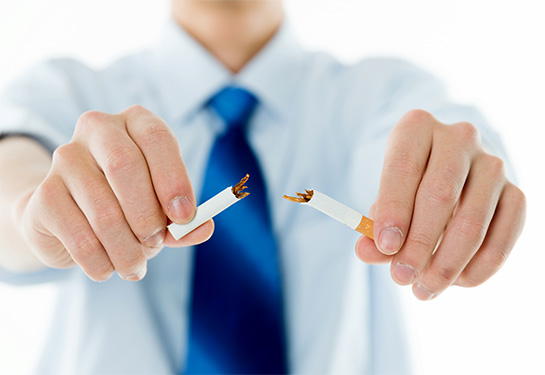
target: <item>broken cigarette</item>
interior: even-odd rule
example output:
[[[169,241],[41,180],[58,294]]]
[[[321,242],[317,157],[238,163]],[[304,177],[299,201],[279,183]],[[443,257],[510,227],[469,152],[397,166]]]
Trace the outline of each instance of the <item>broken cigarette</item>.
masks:
[[[173,223],[168,225],[168,229],[176,241],[181,238],[235,203],[239,201],[251,193],[242,191],[248,187],[244,185],[250,176],[248,174],[237,184],[227,188],[197,207],[195,216],[192,221],[185,224],[179,224]]]
[[[373,240],[373,221],[365,216],[350,208],[330,197],[316,190],[305,190],[305,193],[296,193],[298,197],[292,197],[285,195],[282,197],[292,202],[295,202],[310,206],[357,231],[369,238]]]

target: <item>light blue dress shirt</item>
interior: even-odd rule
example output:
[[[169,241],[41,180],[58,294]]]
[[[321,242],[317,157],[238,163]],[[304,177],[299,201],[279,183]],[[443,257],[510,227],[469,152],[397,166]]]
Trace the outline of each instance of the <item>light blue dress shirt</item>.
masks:
[[[343,65],[327,54],[305,52],[295,40],[285,24],[263,50],[238,74],[234,76],[208,52],[170,20],[162,37],[153,47],[120,60],[102,70],[92,69],[77,61],[66,59],[50,61],[34,69],[8,88],[0,101],[0,125],[3,132],[32,134],[54,146],[70,141],[78,116],[89,109],[117,113],[137,103],[163,117],[177,137],[195,191],[200,192],[208,154],[222,123],[202,104],[224,86],[235,83],[254,93],[259,100],[249,138],[261,163],[268,190],[274,228],[279,241],[284,278],[289,364],[293,373],[349,373],[402,374],[409,371],[409,354],[403,329],[403,315],[396,297],[397,287],[390,277],[388,267],[369,266],[359,261],[354,254],[357,233],[314,210],[285,201],[281,196],[305,189],[317,189],[366,214],[377,194],[382,162],[388,133],[405,112],[415,108],[427,109],[443,122],[469,121],[479,127],[489,148],[497,154],[504,155],[499,140],[475,109],[450,103],[442,85],[435,78],[406,62],[383,58],[366,59],[355,65]],[[59,302],[38,373],[43,374],[167,374],[178,371],[185,359],[193,248],[166,249],[149,263],[147,277],[141,282],[126,282],[115,276],[106,283],[93,283],[79,269],[49,270],[23,275],[0,270],[0,281],[17,284],[52,282],[59,288]]]

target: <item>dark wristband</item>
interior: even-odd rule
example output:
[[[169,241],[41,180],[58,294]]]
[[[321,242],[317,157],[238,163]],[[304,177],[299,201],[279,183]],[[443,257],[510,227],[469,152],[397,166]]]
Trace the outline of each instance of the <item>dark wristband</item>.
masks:
[[[35,134],[23,132],[0,132],[0,141],[7,138],[12,137],[23,137],[31,139],[38,143],[47,150],[51,153],[57,148],[57,145],[53,142],[45,137],[39,136]]]

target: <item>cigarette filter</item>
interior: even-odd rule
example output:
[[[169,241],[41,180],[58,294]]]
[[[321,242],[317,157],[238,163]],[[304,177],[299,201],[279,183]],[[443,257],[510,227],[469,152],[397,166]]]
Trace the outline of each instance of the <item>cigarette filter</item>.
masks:
[[[196,214],[191,222],[184,224],[179,224],[173,223],[168,225],[168,229],[176,241],[181,238],[215,216],[251,193],[245,192],[242,191],[248,187],[243,184],[248,180],[249,176],[248,173],[239,183],[234,186],[228,187],[216,195],[197,207]]]
[[[305,190],[306,193],[296,193],[298,197],[282,196],[286,199],[293,202],[297,202],[314,208],[370,238],[373,239],[373,221],[370,219],[330,197],[316,190]]]

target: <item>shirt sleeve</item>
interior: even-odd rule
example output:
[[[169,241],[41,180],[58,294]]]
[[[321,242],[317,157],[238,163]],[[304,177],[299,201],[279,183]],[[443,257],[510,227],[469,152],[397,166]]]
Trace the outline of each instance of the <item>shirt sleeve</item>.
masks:
[[[479,130],[485,150],[503,159],[506,163],[507,176],[513,181],[517,178],[509,162],[508,154],[497,131],[491,126],[483,114],[474,106],[455,102],[449,96],[445,84],[435,76],[412,64],[402,60],[382,58],[364,60],[353,68],[352,79],[356,84],[350,85],[352,96],[346,97],[347,103],[352,109],[359,106],[360,126],[359,134],[366,139],[375,139],[386,138],[391,130],[404,114],[413,109],[421,109],[429,112],[442,123],[451,124],[464,121],[472,124]],[[357,123],[357,119],[349,119],[348,123]],[[362,120],[368,122],[365,126],[361,127]],[[364,89],[368,87],[374,87],[371,91]],[[353,101],[360,100],[359,104]]]
[[[46,62],[32,69],[6,87],[0,95],[0,138],[12,135],[22,135],[35,139],[51,151],[60,145],[69,141],[72,135],[75,123],[80,114],[86,110],[83,95],[85,89],[80,86],[77,81],[82,76],[89,76],[90,70],[74,60],[66,59],[59,59]]]
[[[76,83],[74,78],[83,73],[89,75],[83,65],[72,60],[52,60],[37,66],[18,79],[7,86],[0,96],[0,138],[16,135],[26,136],[37,141],[52,152],[58,146],[69,141],[78,117],[85,109],[83,103],[82,92]],[[55,281],[65,277],[72,271],[66,270],[45,269],[40,271],[20,273],[11,272],[0,267],[0,282],[16,285],[24,285]]]

